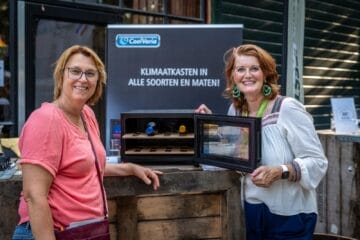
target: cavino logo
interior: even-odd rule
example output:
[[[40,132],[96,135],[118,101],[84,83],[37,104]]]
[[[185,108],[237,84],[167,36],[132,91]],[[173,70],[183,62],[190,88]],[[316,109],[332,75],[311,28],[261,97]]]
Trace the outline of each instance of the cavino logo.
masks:
[[[160,35],[156,34],[117,34],[116,37],[115,41],[117,49],[118,48],[158,48],[160,45]]]

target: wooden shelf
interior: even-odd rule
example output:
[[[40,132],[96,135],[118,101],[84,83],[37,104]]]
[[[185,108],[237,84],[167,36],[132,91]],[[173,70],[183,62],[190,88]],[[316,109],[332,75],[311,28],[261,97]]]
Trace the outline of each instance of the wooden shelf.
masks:
[[[124,140],[125,139],[194,139],[194,133],[179,134],[177,133],[160,133],[153,136],[149,136],[144,133],[127,133],[122,136]]]
[[[139,147],[137,148],[132,148],[125,151],[125,154],[128,155],[192,155],[194,154],[194,150],[192,148],[186,147],[155,147],[151,148],[145,147]]]
[[[121,114],[121,127],[122,131],[121,138],[121,157],[123,161],[145,164],[157,163],[168,164],[180,163],[187,164],[193,164],[195,139],[194,126],[194,116],[193,111],[169,110],[138,110]],[[149,125],[153,121],[155,124],[154,131],[149,131],[155,135],[148,135]]]

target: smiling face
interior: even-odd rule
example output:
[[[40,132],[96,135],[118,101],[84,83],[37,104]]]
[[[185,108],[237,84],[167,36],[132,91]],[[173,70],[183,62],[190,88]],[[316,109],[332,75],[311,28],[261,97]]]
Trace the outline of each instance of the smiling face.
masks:
[[[69,58],[65,66],[63,75],[62,92],[60,97],[68,103],[77,104],[83,105],[91,98],[95,91],[98,79],[98,71],[96,67],[95,63],[91,57],[88,57],[80,53],[76,53]]]
[[[233,80],[241,92],[247,98],[251,97],[253,98],[262,97],[262,89],[264,82],[265,77],[263,72],[261,68],[260,69],[260,64],[257,58],[253,56],[241,55],[237,55],[235,59],[232,76],[233,76]]]

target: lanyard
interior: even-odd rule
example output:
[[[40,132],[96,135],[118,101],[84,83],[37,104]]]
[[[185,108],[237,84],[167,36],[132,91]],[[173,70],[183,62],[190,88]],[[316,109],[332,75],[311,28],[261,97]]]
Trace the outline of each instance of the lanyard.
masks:
[[[258,117],[262,118],[266,109],[268,104],[268,100],[264,98],[263,99],[259,108],[257,112],[256,117]],[[248,116],[248,112],[246,112],[241,115]]]
[[[264,98],[262,101],[259,109],[256,116],[259,117],[261,117],[262,118],[266,109],[268,104],[268,100]]]

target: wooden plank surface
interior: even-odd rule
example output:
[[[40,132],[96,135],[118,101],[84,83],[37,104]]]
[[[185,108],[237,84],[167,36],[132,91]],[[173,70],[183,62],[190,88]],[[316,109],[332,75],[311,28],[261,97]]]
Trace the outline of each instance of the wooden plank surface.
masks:
[[[188,194],[178,195],[162,196],[146,197],[138,198],[137,206],[138,216],[138,221],[151,220],[167,219],[186,218],[191,218],[211,216],[220,216],[221,202],[221,194],[207,194]]]
[[[194,150],[193,148],[185,147],[150,147],[152,148],[146,147],[138,147],[136,148],[132,148],[128,149],[125,151],[125,155],[144,155],[148,156],[155,155],[194,155]]]
[[[186,171],[179,174],[175,173],[167,173],[160,177],[162,186],[159,191],[118,198],[118,235],[120,240],[135,240],[148,239],[165,240],[170,239],[174,240],[191,239],[213,239],[234,240],[243,239],[244,235],[244,230],[241,219],[240,192],[239,175],[235,174],[231,171],[215,171],[211,172],[201,171]],[[167,192],[161,192],[161,188],[165,188]],[[222,178],[230,174],[231,178]]]
[[[164,240],[173,239],[171,240],[184,239],[206,239],[221,238],[221,217],[204,217],[202,218],[193,218],[185,219],[167,220],[147,221],[138,223],[137,240],[150,240],[148,239]]]
[[[242,204],[241,195],[240,180],[237,188],[237,186],[228,189],[223,196],[222,203],[222,216],[228,216],[225,218],[223,218],[222,226],[223,232],[223,239],[234,240],[242,239],[246,239],[245,236],[245,225],[243,209]]]
[[[176,214],[185,218],[176,218],[174,223],[170,218],[166,219],[159,219],[155,221],[164,221],[169,223],[162,229],[167,229],[172,226],[185,231],[178,239],[189,239],[196,232],[202,236],[210,236],[214,239],[233,240],[241,239],[244,231],[240,221],[240,214],[234,206],[239,206],[240,200],[240,194],[239,175],[233,171],[202,171],[192,166],[174,166],[148,166],[154,168],[159,169],[165,173],[160,178],[161,187],[155,192],[151,186],[145,184],[139,179],[135,177],[105,177],[104,182],[105,187],[108,198],[108,203],[110,212],[111,228],[111,239],[126,240],[138,240],[138,223],[144,223],[144,221],[139,221],[138,216],[144,217],[146,214],[137,214],[138,203],[137,198],[150,197],[164,197],[163,204],[171,204],[178,209],[172,212],[168,211],[169,216],[174,215],[187,205],[194,209],[199,209],[193,214],[200,217],[186,218],[190,213],[178,213]],[[18,220],[17,211],[19,195],[22,187],[21,177],[17,176],[7,181],[0,181],[0,209],[3,215],[0,221],[0,239],[9,239]],[[174,196],[179,196],[185,206],[182,208],[179,203],[177,206]],[[226,210],[218,210],[219,206],[212,206],[217,204],[220,200],[222,208],[227,205]],[[219,216],[212,216],[211,213],[221,211],[221,221]],[[212,224],[217,224],[214,229],[206,229]],[[194,203],[191,203],[191,197],[186,194],[193,195]],[[202,201],[202,204],[196,204],[196,201]],[[223,215],[228,212],[230,219],[226,219],[229,216]],[[188,220],[194,219],[193,225]],[[220,231],[223,237],[218,237]],[[152,206],[155,210],[158,206]],[[224,224],[225,218],[228,223]],[[222,197],[216,196],[218,193]],[[201,227],[205,231],[200,231]],[[146,205],[150,208],[150,204]],[[199,196],[204,194],[204,197]]]
[[[124,240],[136,240],[137,222],[138,224],[137,213],[137,198],[135,197],[122,197],[117,199],[117,204],[118,206],[117,211],[117,226],[119,239]]]
[[[340,224],[339,235],[350,236],[353,234],[354,228],[354,220],[356,216],[353,213],[353,202],[356,201],[356,189],[360,187],[356,185],[355,173],[356,163],[353,158],[353,152],[354,144],[350,142],[336,142],[341,145],[340,162],[340,170],[341,178],[339,182],[340,184],[340,217]]]
[[[118,240],[118,234],[117,227],[116,223],[111,223],[109,224],[110,240]]]
[[[176,133],[162,133],[156,134],[152,136],[148,136],[147,134],[143,133],[127,133],[122,136],[123,139],[194,139],[194,133],[186,133],[182,134]]]
[[[323,131],[318,135],[323,146],[326,155],[328,159],[328,169],[324,178],[317,189],[318,208],[319,212],[318,219],[315,232],[320,233],[326,233],[350,237],[356,235],[356,228],[359,224],[359,214],[356,209],[359,193],[359,187],[356,174],[358,170],[360,160],[358,150],[360,143],[357,141],[353,142],[354,138],[348,138],[327,131]]]
[[[327,218],[328,220],[327,211],[327,175],[325,175],[325,176],[321,181],[319,185],[316,190],[317,194],[318,215],[318,217],[315,232],[318,232],[323,233],[327,232]],[[327,153],[327,136],[323,135],[319,135],[320,143],[321,141],[325,154]]]
[[[123,177],[105,177],[104,184],[107,191],[108,198],[115,198],[119,196],[135,196],[160,195],[164,194],[166,195],[188,193],[195,193],[224,191],[235,186],[239,188],[239,175],[234,171],[223,170],[217,171],[203,171],[198,168],[194,170],[182,171],[168,164],[167,169],[161,168],[164,174],[160,176],[160,182],[161,186],[158,190],[154,191],[151,186],[144,184],[142,180],[133,176]],[[147,167],[152,167],[151,165],[147,165]],[[153,169],[157,169],[155,165]]]
[[[341,223],[339,217],[341,213],[340,203],[341,199],[340,190],[341,173],[340,168],[340,160],[341,146],[337,144],[334,137],[329,137],[327,143],[327,148],[326,155],[328,159],[328,167],[326,179],[327,179],[327,221],[327,225],[326,232],[331,233],[338,234]]]

